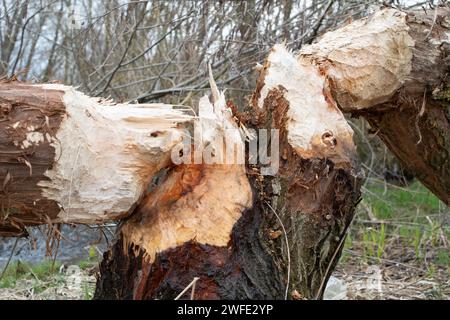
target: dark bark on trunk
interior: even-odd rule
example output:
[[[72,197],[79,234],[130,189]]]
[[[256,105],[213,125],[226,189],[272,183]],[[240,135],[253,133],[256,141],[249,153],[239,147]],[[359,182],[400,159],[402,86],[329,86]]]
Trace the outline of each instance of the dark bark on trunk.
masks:
[[[450,147],[450,106],[448,102],[434,100],[430,94],[424,97],[415,99],[416,104],[399,100],[395,105],[384,110],[367,112],[363,113],[363,117],[369,122],[374,133],[378,135],[386,145],[408,170],[448,206],[450,205],[450,157],[449,153]],[[423,114],[415,108],[423,103],[424,99],[429,101],[423,105],[424,110]]]
[[[53,135],[58,129],[65,111],[61,98],[62,93],[55,90],[44,90],[29,85],[19,84],[15,82],[2,82],[0,86],[0,236],[23,236],[27,234],[25,226],[47,223],[59,213],[60,209],[56,202],[42,197],[41,189],[36,183],[47,179],[43,173],[53,166],[55,155],[55,148],[46,140],[36,145],[31,142],[27,144],[27,132],[40,132],[44,137],[47,133]]]

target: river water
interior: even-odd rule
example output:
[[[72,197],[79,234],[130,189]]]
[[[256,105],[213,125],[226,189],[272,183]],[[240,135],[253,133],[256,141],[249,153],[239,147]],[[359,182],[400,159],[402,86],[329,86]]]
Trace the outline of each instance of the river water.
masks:
[[[71,263],[76,261],[88,259],[93,252],[98,256],[107,250],[107,241],[111,242],[113,238],[114,227],[104,228],[102,233],[100,228],[80,225],[74,226],[64,225],[61,230],[61,234],[65,238],[61,239],[57,253],[57,260],[64,263]],[[42,227],[28,228],[29,234],[29,238],[23,238],[19,239],[11,259],[11,263],[15,261],[27,262],[33,264],[42,262],[46,260],[52,260],[52,257],[47,254],[46,243],[47,236],[46,233],[47,227]],[[7,262],[15,243],[16,238],[0,238],[0,272]]]

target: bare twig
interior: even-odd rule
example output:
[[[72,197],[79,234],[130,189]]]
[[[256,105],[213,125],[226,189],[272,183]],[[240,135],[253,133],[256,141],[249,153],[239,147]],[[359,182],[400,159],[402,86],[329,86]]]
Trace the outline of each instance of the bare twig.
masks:
[[[291,263],[290,250],[287,233],[283,223],[280,217],[279,216],[270,204],[266,201],[266,203],[273,213],[274,213],[278,220],[282,228],[284,234],[287,250],[288,267],[287,270],[287,281],[284,299],[287,300],[290,285],[290,281]]]
[[[192,286],[191,296],[190,296],[192,301],[193,299],[195,290],[195,286],[196,282],[200,279],[198,277],[194,277],[194,278],[191,283],[186,286],[183,290],[174,300],[179,300]]]
[[[5,266],[0,276],[0,280],[1,280],[6,272],[7,269],[9,265],[17,245],[19,240],[18,236],[15,240],[13,247],[10,253],[9,257]]]

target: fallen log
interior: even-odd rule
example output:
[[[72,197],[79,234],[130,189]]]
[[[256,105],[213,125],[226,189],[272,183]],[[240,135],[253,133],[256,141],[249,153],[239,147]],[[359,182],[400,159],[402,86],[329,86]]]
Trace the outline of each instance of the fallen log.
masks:
[[[15,236],[26,235],[25,227],[31,225],[58,223],[80,223],[91,224],[121,219],[131,213],[140,200],[153,175],[170,162],[171,147],[181,139],[181,128],[176,126],[193,118],[184,110],[177,110],[171,106],[144,104],[140,105],[118,104],[86,96],[70,87],[55,84],[31,85],[14,82],[1,82],[0,90],[0,236]]]

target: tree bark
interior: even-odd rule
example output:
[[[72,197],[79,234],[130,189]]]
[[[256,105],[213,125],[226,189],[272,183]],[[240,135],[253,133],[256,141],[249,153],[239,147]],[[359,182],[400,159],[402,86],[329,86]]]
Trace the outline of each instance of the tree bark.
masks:
[[[41,189],[37,184],[48,179],[43,174],[52,167],[55,157],[55,150],[43,136],[47,135],[54,136],[61,124],[65,109],[61,99],[62,92],[58,90],[51,90],[47,92],[37,87],[26,85],[20,85],[13,83],[0,83],[0,108],[1,112],[0,127],[0,185],[1,189],[0,198],[1,219],[0,228],[0,236],[20,236],[26,234],[25,225],[31,225],[39,223],[46,223],[46,217],[53,220],[60,210],[56,201],[41,196]]]

